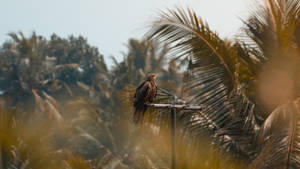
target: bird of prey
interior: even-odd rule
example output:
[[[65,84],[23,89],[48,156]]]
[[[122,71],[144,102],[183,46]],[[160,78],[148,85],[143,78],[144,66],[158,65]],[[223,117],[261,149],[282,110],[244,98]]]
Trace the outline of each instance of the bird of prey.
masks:
[[[147,108],[147,104],[152,102],[157,93],[157,87],[155,79],[156,79],[156,75],[154,74],[149,74],[146,81],[145,81],[139,85],[135,92],[134,97],[134,106],[135,110],[133,118],[134,123],[137,124],[140,122],[142,123],[143,118],[144,114],[145,113]]]

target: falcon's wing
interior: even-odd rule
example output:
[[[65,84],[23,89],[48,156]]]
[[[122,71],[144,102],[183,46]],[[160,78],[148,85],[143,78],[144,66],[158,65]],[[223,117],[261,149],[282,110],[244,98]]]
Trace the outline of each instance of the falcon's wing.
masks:
[[[146,81],[147,82],[143,82],[136,90],[134,97],[134,106],[136,107],[137,105],[144,104],[146,96],[148,95],[148,92],[151,87],[151,86],[150,82]]]

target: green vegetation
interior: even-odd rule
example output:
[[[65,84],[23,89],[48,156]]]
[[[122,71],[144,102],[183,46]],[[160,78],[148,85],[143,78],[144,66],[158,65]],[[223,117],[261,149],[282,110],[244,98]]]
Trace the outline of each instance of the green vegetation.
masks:
[[[90,46],[85,38],[71,36],[67,39],[61,38],[54,34],[49,41],[34,33],[28,39],[21,34],[10,33],[11,40],[3,44],[0,51],[1,63],[1,76],[0,80],[1,100],[1,117],[2,123],[0,139],[1,149],[0,157],[4,168],[105,168],[113,167],[126,168],[149,168],[155,163],[150,160],[148,156],[143,155],[144,148],[136,148],[142,146],[140,142],[147,141],[138,137],[149,137],[150,135],[141,134],[131,123],[131,113],[130,90],[144,79],[148,72],[160,73],[160,84],[176,92],[181,83],[182,73],[178,71],[176,63],[167,64],[166,54],[168,49],[165,45],[161,45],[155,40],[146,41],[130,40],[128,45],[129,51],[120,63],[116,62],[112,69],[108,70],[102,56],[95,47]],[[163,160],[164,165],[168,167],[168,162]],[[157,158],[154,153],[152,158]]]
[[[179,9],[167,11],[155,22],[144,40],[129,39],[128,52],[124,54],[124,60],[118,63],[113,56],[114,65],[108,69],[101,54],[82,37],[61,38],[54,34],[49,40],[34,33],[29,38],[20,33],[10,33],[11,40],[4,43],[0,48],[0,168],[36,169],[41,168],[83,169],[134,168],[138,169],[157,168],[169,168],[170,162],[169,111],[147,110],[144,125],[134,126],[132,122],[132,107],[131,99],[135,88],[150,72],[158,74],[158,86],[186,101],[187,104],[201,105],[205,108],[202,112],[177,111],[177,162],[178,168],[236,169],[241,168],[265,169],[300,168],[300,162],[300,132],[300,77],[300,2],[295,0],[267,0],[265,5],[261,5],[249,16],[236,39],[223,39],[190,9]],[[161,92],[155,102],[172,102],[174,98],[166,93]]]

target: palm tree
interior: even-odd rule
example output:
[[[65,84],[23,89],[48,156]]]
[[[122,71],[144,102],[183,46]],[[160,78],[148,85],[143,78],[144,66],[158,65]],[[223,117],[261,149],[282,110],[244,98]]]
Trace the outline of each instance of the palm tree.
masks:
[[[117,62],[116,59],[112,58],[115,64],[112,70],[113,85],[116,85],[116,90],[122,89],[129,83],[134,85],[138,85],[142,81],[143,81],[147,74],[152,72],[153,73],[161,73],[165,71],[164,67],[166,63],[167,55],[166,55],[169,50],[167,46],[154,39],[155,40],[141,40],[141,41],[134,39],[130,39],[128,45],[128,53],[124,54],[124,60],[120,63]],[[166,77],[162,79],[166,80]]]
[[[31,37],[26,38],[21,31],[19,34],[13,33],[8,33],[12,40],[4,43],[0,51],[1,64],[0,73],[0,83],[1,97],[5,100],[8,107],[18,107],[23,110],[32,112],[32,108],[35,107],[33,103],[38,107],[37,111],[48,112],[52,112],[56,120],[61,121],[62,117],[59,113],[57,101],[51,96],[55,95],[56,98],[70,96],[82,95],[82,93],[89,93],[85,91],[89,85],[91,90],[99,91],[104,86],[105,87],[108,71],[104,61],[103,56],[99,53],[97,48],[90,46],[85,38],[71,36],[67,39],[61,38],[53,34],[50,40],[47,40],[41,36],[38,36],[34,31]],[[103,93],[96,98],[102,102],[107,102],[108,98]],[[82,90],[86,92],[77,92]]]
[[[296,168],[300,167],[299,138],[299,88],[299,76],[300,40],[299,36],[300,28],[300,2],[293,0],[267,0],[264,5],[258,3],[258,9],[245,22],[242,34],[237,40],[223,39],[215,32],[210,29],[207,23],[200,18],[190,9],[185,10],[177,9],[162,13],[159,20],[155,21],[149,33],[149,37],[159,39],[168,44],[177,60],[188,60],[188,68],[185,99],[191,104],[201,104],[206,108],[201,112],[179,112],[178,120],[185,130],[182,134],[188,133],[195,140],[199,140],[205,136],[210,138],[212,145],[234,158],[242,160],[244,167],[257,168]]]

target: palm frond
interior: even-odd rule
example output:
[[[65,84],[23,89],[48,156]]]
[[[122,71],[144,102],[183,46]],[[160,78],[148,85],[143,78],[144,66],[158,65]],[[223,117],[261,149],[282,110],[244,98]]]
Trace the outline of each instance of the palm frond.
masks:
[[[254,12],[252,14],[248,20],[244,22],[246,26],[244,29],[247,37],[243,40],[246,40],[249,45],[250,43],[255,50],[260,52],[255,52],[261,61],[275,57],[275,56],[286,57],[294,54],[295,50],[295,42],[299,47],[299,42],[297,39],[297,30],[299,29],[300,17],[300,8],[299,1],[293,0],[266,0],[266,6],[258,5],[258,9]]]
[[[169,10],[168,13],[163,13],[158,21],[154,22],[153,29],[149,32],[149,36],[158,38],[170,45],[174,55],[174,59],[188,59],[189,61],[187,76],[184,83],[185,94],[184,98],[188,104],[202,105],[205,109],[200,112],[180,111],[178,115],[179,122],[189,134],[193,138],[199,138],[206,136],[213,140],[215,144],[219,145],[223,152],[228,152],[239,158],[248,162],[252,160],[257,153],[258,149],[253,149],[259,126],[254,112],[255,106],[247,97],[247,88],[250,88],[247,80],[251,79],[255,73],[257,65],[255,58],[251,56],[249,51],[238,42],[234,44],[227,40],[223,40],[215,33],[211,31],[207,24],[197,17],[195,13],[188,9],[187,11],[178,9],[175,11]]]
[[[232,118],[230,122],[223,127],[215,132],[214,135],[216,142],[220,147],[221,151],[225,152],[229,152],[235,159],[241,159],[245,162],[248,163],[256,157],[260,147],[257,143],[257,138],[259,134],[260,125],[256,117],[256,109],[255,111],[256,106],[246,98],[241,95],[236,95],[231,99],[231,103],[235,112],[235,117]]]
[[[250,168],[260,169],[295,168],[300,168],[300,135],[300,100],[298,99],[294,101],[279,107],[272,112],[264,123],[264,124],[261,130],[260,141],[263,147],[260,153],[257,157],[252,163]]]
[[[161,14],[160,19],[153,23],[153,27],[148,34],[150,37],[154,37],[162,40],[170,45],[171,50],[175,56],[175,59],[188,57],[192,54],[195,59],[195,65],[208,65],[213,64],[226,70],[226,75],[230,78],[232,83],[234,83],[234,64],[233,59],[236,55],[235,51],[230,43],[223,40],[215,33],[211,31],[207,24],[201,18],[197,17],[196,13],[189,9],[185,11],[180,9],[175,10],[169,10],[168,13],[165,12]]]

